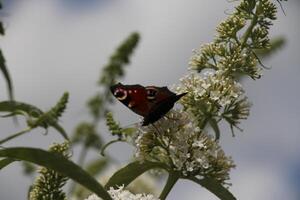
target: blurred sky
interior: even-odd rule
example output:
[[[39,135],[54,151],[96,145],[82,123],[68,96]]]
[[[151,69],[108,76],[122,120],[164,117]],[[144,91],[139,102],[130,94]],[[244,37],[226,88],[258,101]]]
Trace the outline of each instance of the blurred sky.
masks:
[[[89,119],[84,101],[97,91],[96,83],[103,65],[107,62],[109,56],[120,42],[132,31],[140,31],[142,39],[132,59],[132,63],[127,69],[127,76],[122,82],[129,84],[168,86],[177,83],[179,78],[187,73],[187,64],[193,50],[202,44],[212,41],[216,26],[235,5],[225,0],[192,0],[188,1],[172,0],[153,0],[149,1],[131,0],[87,0],[54,0],[50,1],[30,0],[6,0],[0,16],[6,28],[6,34],[1,40],[0,46],[5,55],[15,88],[16,100],[27,102],[44,109],[51,108],[64,91],[69,91],[71,96],[67,111],[61,120],[68,132],[72,131],[77,122]],[[300,2],[296,0],[291,0],[284,3],[286,16],[279,10],[278,18],[271,30],[272,36],[284,36],[287,40],[286,46],[269,59],[263,62],[273,68],[264,72],[263,78],[257,81],[247,80],[243,82],[246,92],[253,104],[250,117],[241,126],[245,131],[232,138],[227,125],[222,126],[223,132],[221,142],[227,154],[232,156],[237,166],[231,173],[233,185],[230,189],[238,199],[249,200],[257,199],[272,200],[299,200],[300,168],[300,105],[299,101],[300,69],[299,14]],[[21,200],[26,198],[27,189],[32,180],[22,176],[21,167],[15,163],[0,172],[0,200]],[[199,199],[211,200],[218,199],[204,189],[192,183],[180,181],[172,191],[168,199],[173,200],[190,200]],[[46,148],[53,142],[59,142],[63,139],[52,129],[47,136],[40,134],[44,130],[38,130],[7,143],[6,146],[32,146]],[[115,117],[125,125],[137,122],[138,117],[121,104],[115,104]],[[114,145],[108,150],[123,163],[127,163],[133,150],[124,145]],[[23,127],[14,127],[10,119],[0,119],[1,139]],[[0,99],[7,99],[6,86],[3,78],[0,78]],[[101,127],[103,136],[108,139],[106,130]],[[79,151],[74,149],[74,158]]]

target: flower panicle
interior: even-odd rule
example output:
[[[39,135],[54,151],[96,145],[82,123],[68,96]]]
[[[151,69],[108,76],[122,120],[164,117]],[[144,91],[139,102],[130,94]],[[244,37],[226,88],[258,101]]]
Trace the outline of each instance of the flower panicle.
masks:
[[[102,112],[103,112],[105,104],[104,103],[104,97],[99,93],[95,95],[88,100],[87,105],[91,115],[95,118],[94,119],[98,120],[101,116]]]
[[[260,61],[255,52],[255,50],[262,49],[270,49],[269,28],[272,25],[272,21],[276,19],[276,15],[277,9],[274,3],[270,2],[270,0],[243,0],[235,9],[235,11],[224,21],[216,28],[217,34],[214,42],[202,46],[199,50],[195,51],[189,63],[191,69],[200,72],[205,69],[211,69],[222,72],[226,76],[231,77],[235,79],[241,76],[248,76],[254,79],[260,78],[262,69],[259,67]]]
[[[120,123],[119,123],[115,120],[113,115],[112,112],[108,112],[106,115],[106,124],[109,130],[113,136],[117,136],[119,140],[126,140],[131,138],[129,137],[133,137],[133,136],[136,131],[136,127],[121,128]]]
[[[31,190],[29,194],[29,199],[32,200],[67,200],[66,195],[63,191],[62,188],[66,183],[68,179],[66,176],[60,174],[53,170],[43,167],[38,170],[38,171],[40,175],[38,177],[33,185]],[[61,144],[53,144],[49,149],[50,152],[56,153],[65,157],[68,158],[70,157],[68,150],[69,150],[69,142],[65,142]]]
[[[110,86],[115,82],[117,78],[123,76],[124,72],[123,66],[129,63],[130,62],[129,58],[131,54],[132,54],[140,39],[140,35],[138,33],[134,32],[126,38],[124,42],[118,47],[116,51],[110,58],[109,63],[105,66],[100,78],[99,83],[100,84],[105,85],[109,87]]]
[[[55,124],[62,115],[66,108],[66,106],[68,102],[69,97],[69,93],[67,92],[65,92],[53,108],[52,108],[48,111],[44,113],[35,120],[31,120],[31,119],[27,121],[28,125],[33,128],[39,126],[45,127],[46,128],[50,125],[51,125]]]
[[[154,126],[142,127],[139,129],[140,133],[139,137],[135,141],[137,150],[136,155],[137,159],[142,161],[145,160],[155,162],[163,162],[171,171],[180,171],[182,177],[196,176],[207,177],[213,177],[222,184],[226,184],[226,182],[229,178],[229,170],[235,166],[231,158],[225,156],[225,154],[217,142],[203,132],[197,124],[196,124],[188,113],[182,110],[172,110],[167,115],[167,116],[159,120],[156,124],[159,128],[154,128]]]
[[[186,96],[181,99],[180,102],[185,110],[193,115],[195,121],[202,130],[208,122],[212,123],[217,122],[223,119],[231,125],[229,126],[238,128],[237,124],[239,124],[241,120],[247,119],[251,104],[249,103],[241,84],[229,77],[223,76],[223,74],[219,72],[208,71],[200,75],[195,73],[191,73],[181,79],[181,83],[174,89],[178,92],[188,92]]]
[[[67,92],[65,92],[58,102],[49,112],[50,114],[51,112],[52,117],[58,119],[60,116],[61,118],[62,113],[65,111],[67,103],[68,103],[69,95],[69,93]]]
[[[114,137],[115,135],[121,138],[122,136],[122,129],[119,124],[120,123],[118,123],[114,120],[113,115],[111,112],[108,112],[106,115],[106,124],[109,129],[109,130]]]

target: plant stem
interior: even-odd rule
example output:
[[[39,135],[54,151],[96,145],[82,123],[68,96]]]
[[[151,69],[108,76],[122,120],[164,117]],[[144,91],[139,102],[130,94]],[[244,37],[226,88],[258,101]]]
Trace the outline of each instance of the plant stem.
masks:
[[[245,44],[246,44],[248,39],[252,33],[253,28],[254,28],[257,23],[258,17],[258,10],[259,10],[261,6],[261,2],[260,0],[257,6],[256,7],[256,11],[254,15],[253,13],[253,17],[251,21],[250,25],[245,32],[241,40],[241,47],[244,48]]]
[[[23,130],[12,135],[5,138],[1,140],[0,141],[0,145],[8,141],[24,134],[32,130],[33,129],[29,127],[29,128]]]
[[[114,143],[119,142],[124,142],[127,140],[119,139],[115,139],[117,140],[113,140],[105,144],[101,149],[100,154],[103,156],[105,156],[105,153],[104,152],[107,147]]]
[[[179,174],[178,173],[170,172],[168,177],[167,182],[163,189],[159,198],[161,200],[165,200],[167,196],[179,178]]]
[[[85,146],[83,146],[83,147],[80,154],[78,162],[78,165],[83,166],[85,158],[86,157],[88,148]]]
[[[203,130],[209,121],[210,119],[210,117],[205,117],[205,118],[200,125],[199,129],[200,128],[202,130]]]

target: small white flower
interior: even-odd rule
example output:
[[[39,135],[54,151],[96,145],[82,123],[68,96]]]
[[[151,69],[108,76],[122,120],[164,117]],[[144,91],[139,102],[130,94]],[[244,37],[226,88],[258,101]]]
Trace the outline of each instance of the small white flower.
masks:
[[[97,194],[93,194],[91,195],[87,198],[84,200],[103,200],[96,195]]]
[[[159,200],[159,199],[155,197],[151,194],[134,194],[129,191],[124,189],[124,186],[120,186],[119,188],[115,189],[112,186],[108,191],[108,192],[113,200]],[[97,196],[98,195],[93,194],[84,200],[103,200]]]
[[[205,146],[203,142],[204,141],[200,141],[198,140],[193,142],[192,147],[206,148],[205,147]]]

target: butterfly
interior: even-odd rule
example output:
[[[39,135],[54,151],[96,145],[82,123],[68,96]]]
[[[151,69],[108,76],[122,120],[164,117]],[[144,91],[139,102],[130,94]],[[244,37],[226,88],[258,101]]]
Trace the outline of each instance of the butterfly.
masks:
[[[166,87],[147,86],[145,87],[141,85],[137,84],[133,85],[124,85],[118,82],[118,84],[111,86],[110,89],[112,93],[117,99],[134,112],[139,115],[143,117],[142,127],[147,125],[152,124],[164,116],[168,111],[172,109],[176,101],[177,101],[187,93],[183,93],[178,95],[171,91]]]

